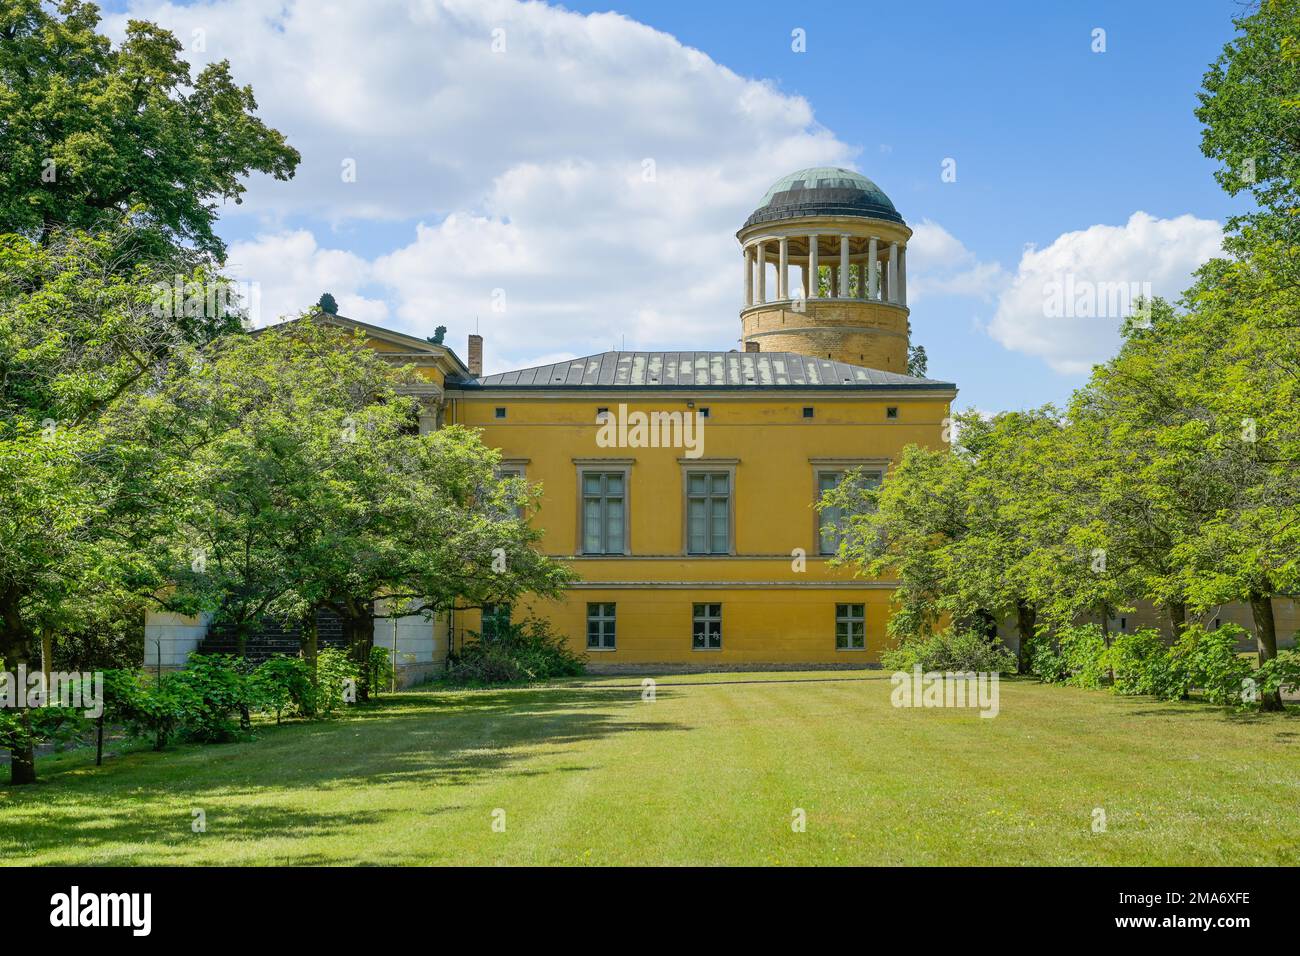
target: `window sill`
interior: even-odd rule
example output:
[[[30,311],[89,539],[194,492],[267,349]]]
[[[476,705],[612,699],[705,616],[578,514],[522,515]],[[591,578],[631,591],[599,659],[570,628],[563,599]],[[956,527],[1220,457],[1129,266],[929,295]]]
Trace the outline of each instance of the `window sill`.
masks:
[[[692,651],[696,652],[715,653],[721,652],[722,648],[702,648],[692,647]]]
[[[618,649],[614,647],[587,647],[587,652],[606,653],[612,653]]]
[[[838,652],[844,652],[861,653],[866,651],[866,647],[852,648],[840,648],[838,646],[835,650]]]

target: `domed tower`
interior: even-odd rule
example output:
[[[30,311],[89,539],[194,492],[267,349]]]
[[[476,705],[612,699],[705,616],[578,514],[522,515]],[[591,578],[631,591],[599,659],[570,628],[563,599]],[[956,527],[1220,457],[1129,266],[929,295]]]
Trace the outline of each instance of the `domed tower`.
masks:
[[[906,290],[906,244],[912,233],[883,191],[864,175],[840,168],[820,167],[793,172],[774,184],[737,234],[745,260],[745,299],[741,313],[742,335],[746,351],[786,351],[906,374],[909,330]],[[799,266],[799,273],[791,283],[790,266]]]

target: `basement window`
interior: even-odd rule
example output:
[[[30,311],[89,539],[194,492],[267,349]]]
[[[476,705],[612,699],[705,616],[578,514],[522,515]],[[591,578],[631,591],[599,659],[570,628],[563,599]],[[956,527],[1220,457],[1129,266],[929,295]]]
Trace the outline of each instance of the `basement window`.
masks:
[[[596,414],[596,422],[605,422],[609,416],[609,411],[608,407],[598,407]]]
[[[494,417],[497,419],[505,419],[507,416],[507,409],[504,407],[496,407],[494,410]]]
[[[698,413],[700,418],[710,418],[710,411],[709,407],[702,407],[698,409]]]
[[[810,407],[802,407],[802,417],[805,419],[810,419],[814,418],[814,408],[809,406]]]
[[[890,406],[886,408],[886,418],[892,420],[898,419],[899,415],[899,409],[895,406]]]

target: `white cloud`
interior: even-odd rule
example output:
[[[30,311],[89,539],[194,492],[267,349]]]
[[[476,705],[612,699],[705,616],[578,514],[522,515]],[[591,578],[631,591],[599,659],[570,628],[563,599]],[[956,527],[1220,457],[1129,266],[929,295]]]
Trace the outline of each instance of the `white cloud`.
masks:
[[[602,350],[626,338],[628,347],[735,347],[743,268],[733,235],[773,180],[800,166],[850,163],[855,151],[817,124],[807,100],[737,74],[664,33],[615,14],[581,15],[539,3],[400,0],[340,4],[294,0],[211,0],[190,5],[136,0],[129,14],[158,21],[188,45],[201,29],[205,51],[186,50],[196,65],[228,57],[237,81],[254,86],[261,115],[303,153],[303,164],[288,184],[257,177],[243,206],[223,209],[223,216],[261,216],[268,234],[231,247],[240,274],[261,283],[265,316],[296,310],[329,289],[344,312],[423,335],[443,323],[457,348],[478,316],[485,339],[488,368],[516,365],[546,354]],[[347,224],[349,236],[380,220],[419,222],[409,243],[365,261],[312,240],[303,223]],[[345,184],[339,176],[344,159],[356,160],[357,182]],[[493,53],[493,30],[504,30],[505,52]],[[119,36],[126,16],[107,19]]]
[[[1061,235],[1045,249],[1026,248],[1014,278],[999,298],[995,315],[988,327],[989,334],[1006,348],[1043,358],[1056,371],[1074,375],[1111,356],[1119,345],[1118,329],[1138,294],[1176,298],[1190,283],[1191,272],[1221,251],[1222,229],[1218,222],[1186,215],[1164,220],[1138,211],[1122,226],[1097,225]]]
[[[1001,264],[994,261],[979,261],[973,252],[943,227],[927,219],[915,226],[913,235],[908,244],[908,299],[911,306],[924,297],[939,295],[972,297],[990,301],[1010,280]]]

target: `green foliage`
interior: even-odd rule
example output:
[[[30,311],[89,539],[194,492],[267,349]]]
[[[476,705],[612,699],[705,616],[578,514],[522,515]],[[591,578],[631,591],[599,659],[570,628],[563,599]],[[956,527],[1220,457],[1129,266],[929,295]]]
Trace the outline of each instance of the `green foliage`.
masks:
[[[565,640],[554,632],[549,622],[534,618],[499,625],[490,638],[474,633],[474,639],[448,660],[446,682],[459,685],[475,685],[534,682],[560,677],[577,676],[585,672],[586,656],[570,650]]]
[[[1057,633],[1057,644],[1067,672],[1065,683],[1075,686],[1090,688],[1099,688],[1107,678],[1107,649],[1101,627],[1093,622],[1079,626],[1064,628]]]
[[[918,345],[911,345],[908,350],[908,362],[907,375],[915,377],[927,377],[928,359],[924,346]]]
[[[46,4],[36,0],[9,0],[0,9],[0,149],[0,231],[46,238],[53,224],[93,229],[128,213],[175,245],[188,244],[220,256],[224,248],[213,227],[221,201],[241,201],[245,177],[256,170],[283,180],[291,177],[300,158],[279,133],[258,120],[252,88],[235,84],[227,61],[214,62],[192,77],[176,36],[155,24],[135,19],[127,21],[124,40],[115,48],[98,30],[100,14],[91,3]]]
[[[1235,219],[1232,224],[1290,237],[1292,241],[1300,237],[1300,5],[1294,0],[1262,0],[1248,13],[1233,21],[1239,32],[1204,76],[1197,117],[1203,124],[1201,150],[1208,157],[1224,163],[1214,176],[1229,195],[1251,192],[1261,210]]]
[[[337,303],[333,295],[328,292],[324,292],[320,297],[316,306],[323,312],[334,315],[338,314],[338,308]]]
[[[286,711],[291,711],[303,716],[310,716],[315,713],[316,703],[315,685],[307,662],[300,658],[283,655],[276,655],[262,662],[249,676],[248,683],[251,700],[255,709],[273,712],[278,724]]]
[[[240,733],[239,715],[248,708],[252,699],[240,659],[224,655],[191,654],[185,668],[171,676],[171,688],[181,702],[183,730],[189,738],[202,742],[226,742],[236,739]]]
[[[346,703],[353,702],[346,699],[348,688],[355,688],[359,683],[360,675],[356,664],[345,651],[332,647],[321,650],[317,657],[316,684],[316,707],[319,714],[327,716],[339,709]]]
[[[131,736],[152,737],[155,750],[162,750],[178,728],[185,714],[184,697],[177,690],[175,674],[165,673],[153,681],[140,672],[125,670],[109,670],[104,672],[104,718],[106,722],[121,723]]]
[[[904,641],[898,646],[882,652],[881,664],[884,669],[895,671],[910,671],[918,664],[924,672],[970,671],[990,673],[1014,673],[1016,669],[1016,657],[999,641],[991,641],[975,631],[949,628],[927,636],[913,637]]]
[[[369,649],[368,661],[369,683],[372,693],[377,693],[382,689],[390,685],[392,674],[390,662],[391,658],[390,650],[386,647],[374,646]]]
[[[1158,630],[1146,628],[1130,633],[1117,634],[1113,639],[1108,658],[1114,677],[1113,689],[1117,694],[1158,696],[1170,699],[1182,698],[1187,689],[1181,676],[1186,674],[1185,668],[1171,665],[1176,661]]]
[[[1181,659],[1186,661],[1188,682],[1191,687],[1198,688],[1207,702],[1224,705],[1242,706],[1253,702],[1242,698],[1245,682],[1254,676],[1254,668],[1250,662],[1237,653],[1236,645],[1245,633],[1244,629],[1232,624],[1226,624],[1214,631],[1206,631],[1198,625],[1186,627],[1178,644]]]
[[[1288,692],[1292,693],[1300,691],[1300,650],[1294,648],[1280,652],[1276,658],[1265,662],[1259,671],[1260,691],[1272,693]]]

